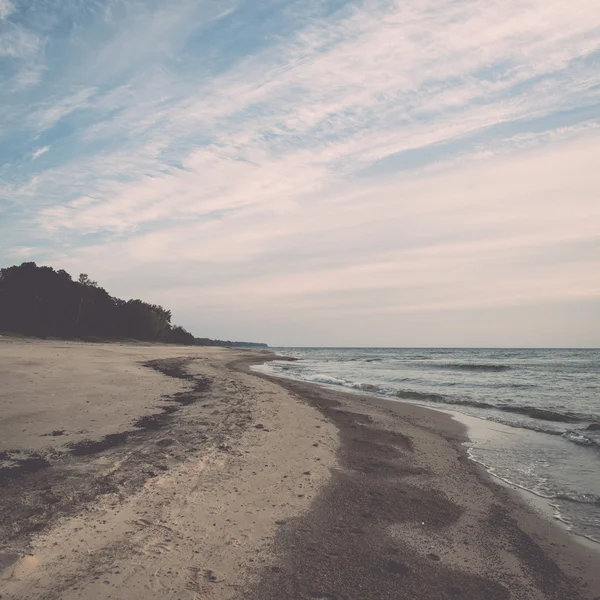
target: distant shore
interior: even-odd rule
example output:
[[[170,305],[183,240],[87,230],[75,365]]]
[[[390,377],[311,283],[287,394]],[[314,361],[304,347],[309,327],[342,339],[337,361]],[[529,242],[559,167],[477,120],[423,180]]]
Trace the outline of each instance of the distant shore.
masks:
[[[157,598],[382,600],[395,598],[528,599],[595,599],[600,589],[600,555],[524,505],[513,492],[499,486],[465,455],[465,428],[445,414],[415,406],[327,390],[311,384],[282,380],[251,372],[249,366],[274,357],[268,352],[165,346],[138,346],[0,340],[0,593],[4,599]]]

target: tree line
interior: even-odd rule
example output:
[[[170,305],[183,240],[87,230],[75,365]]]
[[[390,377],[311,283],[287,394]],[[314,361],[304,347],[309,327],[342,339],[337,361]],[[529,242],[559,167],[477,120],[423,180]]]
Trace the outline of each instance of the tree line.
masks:
[[[38,337],[51,337],[90,340],[128,339],[190,345],[237,345],[235,343],[196,338],[182,327],[171,324],[171,312],[161,306],[134,299],[126,301],[112,296],[83,272],[76,281],[65,271],[37,265],[33,262],[27,262],[20,265],[0,269],[0,331]]]

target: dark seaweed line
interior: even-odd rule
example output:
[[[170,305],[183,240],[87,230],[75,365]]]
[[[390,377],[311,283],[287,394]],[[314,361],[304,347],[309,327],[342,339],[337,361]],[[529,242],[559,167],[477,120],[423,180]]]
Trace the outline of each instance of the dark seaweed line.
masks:
[[[16,459],[16,466],[4,467],[0,468],[0,487],[2,487],[12,480],[29,473],[34,473],[51,466],[51,463],[46,459],[36,454],[24,459]],[[5,458],[11,458],[6,452],[1,453],[7,457]]]
[[[133,423],[135,429],[107,435],[98,441],[88,440],[66,444],[70,455],[78,457],[96,454],[124,444],[129,438],[137,436],[146,431],[154,431],[165,427],[169,421],[182,407],[197,402],[203,394],[207,392],[210,386],[210,380],[206,378],[197,378],[183,370],[185,366],[191,359],[170,359],[166,360],[154,360],[141,363],[147,367],[156,370],[167,376],[193,382],[192,389],[163,397],[163,401],[176,403],[161,408],[160,412],[144,416]],[[21,459],[14,459],[9,452],[3,450],[0,454],[0,459],[14,461],[14,465],[0,468],[0,487],[6,486],[9,482],[25,475],[35,473],[52,465],[50,461],[37,454]]]
[[[514,369],[513,366],[504,364],[482,363],[445,363],[425,362],[424,364],[420,361],[407,361],[403,364],[407,366],[422,367],[429,369],[438,369],[483,372],[503,372]]]
[[[184,366],[193,359],[168,359],[166,360],[154,360],[141,363],[146,367],[151,368],[167,376],[193,382],[192,389],[182,392],[177,392],[162,399],[168,402],[174,402],[180,405],[169,405],[161,408],[160,412],[144,416],[137,420],[134,424],[135,429],[106,436],[99,441],[86,440],[68,445],[73,456],[80,456],[96,454],[108,449],[124,444],[128,438],[138,435],[144,431],[153,431],[164,428],[170,420],[182,407],[196,403],[203,394],[207,392],[210,386],[210,380],[206,378],[197,378],[185,371]]]

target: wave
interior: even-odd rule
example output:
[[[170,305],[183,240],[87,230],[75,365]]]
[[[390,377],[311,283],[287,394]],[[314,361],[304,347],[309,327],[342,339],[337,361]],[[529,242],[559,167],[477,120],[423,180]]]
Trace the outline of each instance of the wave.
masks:
[[[593,494],[583,494],[566,492],[554,495],[551,499],[563,500],[584,504],[600,505],[600,496]]]
[[[425,401],[448,403],[447,398],[439,394],[431,393],[425,393],[406,390],[401,390],[397,391],[393,394],[399,398],[405,399]]]
[[[514,389],[528,389],[537,388],[539,384],[529,383],[511,383],[507,382],[495,383],[490,382],[483,384],[476,384],[475,387],[479,387],[501,389],[507,388]]]
[[[428,403],[442,404],[452,407],[467,407],[490,411],[496,411],[526,416],[536,421],[554,423],[575,424],[588,422],[594,420],[593,415],[585,415],[574,413],[568,413],[531,406],[519,406],[503,404],[496,404],[474,400],[458,398],[434,392],[405,389],[394,389],[385,385],[354,381],[321,373],[310,374],[306,373],[296,373],[300,379],[311,382],[348,388],[370,394],[395,397],[399,399]],[[540,425],[532,425],[522,421],[517,426],[555,435],[562,435],[569,441],[584,446],[596,446],[600,447],[600,443],[595,441],[588,435],[570,430],[564,431],[549,430]],[[405,380],[410,380],[410,378],[395,379],[395,383]],[[510,425],[515,426],[515,422],[505,422]]]
[[[305,380],[310,382],[321,383],[330,385],[334,385],[347,386],[349,382],[345,380],[330,376],[322,374],[317,373],[317,374],[306,377]]]
[[[407,362],[406,364],[410,366],[415,365],[438,369],[451,370],[482,372],[503,372],[513,369],[512,366],[504,364],[488,363],[470,363],[448,362],[444,363],[426,362],[422,365],[417,362]]]
[[[597,440],[587,435],[580,431],[570,430],[566,430],[562,435],[563,438],[571,442],[581,446],[588,447],[595,447],[600,449],[600,440]]]
[[[497,409],[506,412],[521,414],[540,420],[555,422],[570,423],[574,423],[581,422],[581,419],[570,415],[530,406],[496,406]]]
[[[478,408],[491,409],[496,408],[495,406],[490,404],[476,401],[466,400],[452,399],[440,394],[419,392],[408,390],[399,390],[394,393],[395,396],[402,399],[433,402],[446,404],[454,406],[466,406]]]
[[[417,392],[409,390],[395,391],[395,396],[402,399],[440,403],[452,406],[461,406],[489,410],[495,410],[508,413],[521,414],[536,420],[557,423],[583,423],[590,420],[590,416],[567,414],[530,406],[516,406],[498,405],[472,400],[466,400],[450,398],[441,394]],[[564,432],[546,428],[539,425],[530,425],[520,421],[519,427],[553,435],[561,435],[572,442],[587,446],[600,446],[600,439],[596,440],[587,435],[571,430]],[[512,426],[516,424],[506,421],[500,421]]]
[[[363,383],[353,383],[348,386],[354,389],[367,392],[379,394],[384,394],[386,395],[390,393],[389,388],[384,388],[375,384]]]
[[[566,415],[532,407],[517,407],[501,405],[497,405],[471,400],[453,399],[443,395],[434,393],[426,393],[407,390],[401,390],[394,393],[397,397],[405,399],[435,402],[442,403],[454,406],[464,406],[485,409],[492,409],[515,413],[524,414],[542,420],[561,422],[574,422],[579,421]]]

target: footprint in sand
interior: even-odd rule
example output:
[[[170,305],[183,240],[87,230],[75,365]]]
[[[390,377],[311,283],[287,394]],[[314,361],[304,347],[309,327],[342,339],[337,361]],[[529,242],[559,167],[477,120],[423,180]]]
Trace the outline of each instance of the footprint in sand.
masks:
[[[186,585],[186,589],[198,593],[202,592],[202,583],[219,583],[222,579],[216,572],[211,569],[201,569],[197,567],[188,567],[189,577],[188,581]]]

